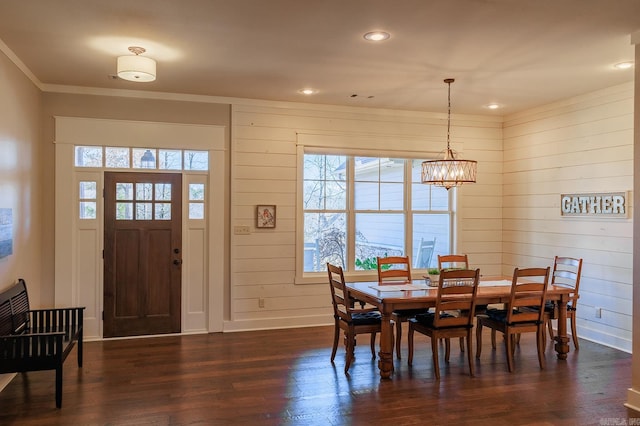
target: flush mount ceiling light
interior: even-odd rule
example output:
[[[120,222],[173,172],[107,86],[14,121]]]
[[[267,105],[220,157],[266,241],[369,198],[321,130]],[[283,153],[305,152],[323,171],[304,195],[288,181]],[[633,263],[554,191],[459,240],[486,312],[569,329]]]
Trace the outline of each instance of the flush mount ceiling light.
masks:
[[[439,160],[431,160],[422,162],[422,183],[441,186],[447,189],[467,183],[476,183],[477,162],[472,160],[464,160],[456,158],[455,153],[450,147],[451,102],[451,85],[455,80],[450,78],[443,81],[448,84],[448,108],[447,131],[447,148],[443,159]]]
[[[363,35],[364,39],[371,41],[377,42],[386,40],[390,38],[390,34],[386,32],[382,31],[374,31],[372,32],[368,32]]]
[[[128,48],[129,51],[133,53],[133,55],[121,56],[117,58],[117,74],[119,78],[130,81],[139,82],[153,82],[156,78],[156,61],[150,58],[141,56],[139,56],[147,50],[141,47],[133,46]]]
[[[498,109],[502,106],[501,105],[496,103],[492,103],[485,105],[485,108],[493,110]]]
[[[317,93],[318,91],[312,88],[305,88],[298,90],[298,93],[305,95],[312,95]]]

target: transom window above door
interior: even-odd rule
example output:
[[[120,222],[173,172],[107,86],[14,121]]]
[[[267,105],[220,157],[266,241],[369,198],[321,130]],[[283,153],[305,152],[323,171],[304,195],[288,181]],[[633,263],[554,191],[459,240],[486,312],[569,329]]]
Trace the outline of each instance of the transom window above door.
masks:
[[[87,168],[142,169],[174,170],[209,171],[209,156],[208,151],[185,150],[175,149],[140,148],[89,146],[75,146],[75,167]]]

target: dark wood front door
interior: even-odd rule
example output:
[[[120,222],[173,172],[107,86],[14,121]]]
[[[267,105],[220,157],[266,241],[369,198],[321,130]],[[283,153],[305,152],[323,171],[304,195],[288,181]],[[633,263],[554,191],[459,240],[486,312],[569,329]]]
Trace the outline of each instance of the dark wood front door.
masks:
[[[172,333],[181,332],[181,266],[182,258],[181,235],[182,214],[181,198],[182,187],[180,174],[107,172],[105,178],[104,291],[104,337]]]

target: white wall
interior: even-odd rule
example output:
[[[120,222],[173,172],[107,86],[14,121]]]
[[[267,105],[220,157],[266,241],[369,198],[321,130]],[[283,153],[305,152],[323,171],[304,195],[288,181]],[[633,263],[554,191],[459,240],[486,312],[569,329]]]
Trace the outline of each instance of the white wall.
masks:
[[[436,155],[446,147],[446,115],[442,114],[276,103],[234,103],[232,113],[231,170],[231,227],[245,225],[251,228],[250,235],[232,235],[230,252],[231,316],[225,327],[226,331],[235,330],[297,326],[332,323],[330,298],[324,274],[315,284],[295,284],[297,155],[297,144],[343,150],[375,150],[379,152],[406,152]],[[459,208],[460,232],[458,238],[458,251],[468,253],[472,263],[488,274],[501,273],[502,255],[501,231],[502,163],[502,125],[500,117],[454,116],[452,122],[452,143],[454,148],[463,152],[463,158],[479,160],[478,183],[460,188]],[[277,204],[277,229],[255,229],[255,208],[257,204]],[[264,299],[264,307],[260,308],[260,299]]]
[[[631,352],[632,296],[632,196],[626,197],[630,208],[628,219],[610,219],[599,217],[560,217],[560,193],[578,193],[632,191],[633,187],[633,84],[629,83],[544,106],[506,118],[504,126],[504,176],[503,217],[504,273],[510,273],[515,266],[551,266],[555,254],[584,258],[578,313],[578,336]],[[595,318],[595,307],[602,307],[602,318]]]

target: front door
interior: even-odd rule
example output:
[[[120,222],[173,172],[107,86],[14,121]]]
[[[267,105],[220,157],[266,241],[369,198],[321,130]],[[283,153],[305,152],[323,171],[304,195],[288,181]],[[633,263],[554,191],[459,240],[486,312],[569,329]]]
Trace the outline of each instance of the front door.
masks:
[[[179,333],[181,329],[181,276],[182,176],[178,174],[155,173],[105,172],[105,185],[104,204],[105,208],[104,263],[104,319],[103,336],[108,337],[171,333]]]

